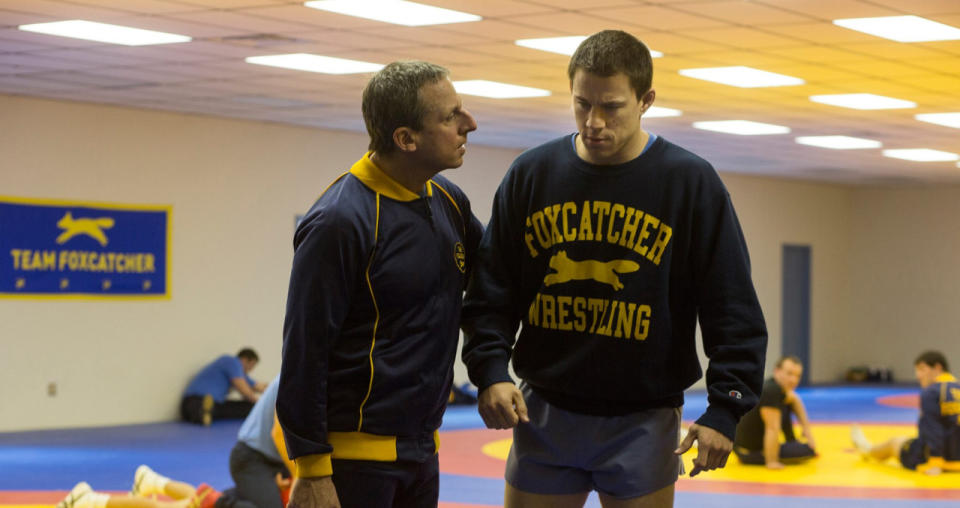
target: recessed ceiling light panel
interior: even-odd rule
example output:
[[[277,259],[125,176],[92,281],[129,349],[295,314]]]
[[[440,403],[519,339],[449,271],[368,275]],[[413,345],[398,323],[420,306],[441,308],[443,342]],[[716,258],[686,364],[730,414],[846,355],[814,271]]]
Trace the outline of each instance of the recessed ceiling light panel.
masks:
[[[818,95],[810,96],[809,99],[814,102],[841,107],[862,110],[896,109],[911,108],[917,107],[915,102],[866,93],[854,93],[852,94],[840,94]]]
[[[884,156],[894,158],[912,161],[925,162],[931,162],[954,161],[960,160],[960,155],[955,153],[923,148],[917,148],[915,149],[887,149],[882,152]]]
[[[454,81],[453,84],[458,93],[500,99],[550,96],[551,92],[547,90],[503,83],[484,80],[468,80],[464,81]]]
[[[643,118],[675,117],[682,116],[682,111],[676,109],[656,106],[652,106],[643,114]]]
[[[122,45],[133,46],[150,45],[189,42],[193,38],[182,35],[82,20],[68,20],[55,22],[20,25],[19,29],[25,31]]]
[[[524,47],[571,56],[587,36],[566,36],[559,37],[524,39],[516,40],[514,44]],[[663,56],[662,52],[650,50],[651,58],[658,58]]]
[[[728,120],[726,121],[705,121],[693,123],[693,127],[699,129],[732,134],[743,135],[765,135],[786,134],[790,132],[790,128],[783,126],[743,120]]]
[[[303,53],[273,55],[249,57],[244,60],[248,63],[305,71],[329,74],[345,74],[375,72],[385,67],[381,64]]]
[[[479,21],[483,17],[467,13],[403,0],[320,0],[305,2],[305,6],[316,9],[357,17],[407,26],[419,26]]]
[[[795,139],[798,144],[833,149],[862,149],[879,148],[883,145],[880,141],[839,135],[834,135],[830,136],[802,136]]]
[[[917,16],[911,15],[901,16],[839,19],[832,21],[835,25],[876,36],[900,42],[924,42],[960,39],[960,29]]]
[[[801,85],[806,82],[802,79],[743,66],[685,69],[678,71],[681,75],[693,78],[744,88],[787,86]]]
[[[960,112],[952,112],[948,113],[939,113],[919,114],[915,115],[915,119],[922,121],[944,126],[956,128],[960,128]]]

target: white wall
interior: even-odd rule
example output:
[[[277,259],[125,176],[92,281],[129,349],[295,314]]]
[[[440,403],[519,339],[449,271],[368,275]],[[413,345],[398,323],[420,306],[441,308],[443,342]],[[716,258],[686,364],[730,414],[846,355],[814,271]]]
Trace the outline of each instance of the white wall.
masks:
[[[157,301],[53,300],[0,300],[0,431],[158,421],[175,418],[180,392],[193,372],[216,355],[252,345],[263,358],[253,377],[268,379],[278,372],[282,322],[292,247],[295,214],[304,212],[328,183],[351,165],[366,150],[366,135],[280,125],[0,95],[0,195],[139,204],[173,205],[172,299]],[[903,191],[871,190],[722,173],[738,211],[752,255],[754,277],[771,333],[769,360],[780,355],[780,257],[783,243],[809,244],[813,247],[812,380],[835,381],[847,366],[868,360],[902,367],[922,339],[957,355],[950,312],[956,300],[960,272],[953,263],[960,239],[953,220],[960,208],[960,189]],[[488,220],[493,192],[517,151],[469,145],[464,167],[444,173],[467,191],[482,222]],[[48,398],[45,386],[57,381],[61,393]]]
[[[279,371],[282,323],[290,265],[295,214],[305,212],[323,189],[365,152],[367,136],[270,124],[75,103],[48,101],[0,95],[0,195],[119,203],[172,205],[172,299],[165,301],[53,300],[0,300],[0,430],[29,429],[157,421],[175,418],[181,391],[194,372],[217,355],[252,345],[262,359],[253,376],[267,381]],[[494,187],[517,152],[469,145],[470,155],[462,168],[446,174],[475,188],[478,215],[487,218]],[[59,395],[48,398],[45,387],[52,381],[59,383]]]
[[[892,367],[898,381],[914,380],[912,362],[923,349],[940,349],[946,356],[955,375],[960,364],[960,187],[953,186],[933,189],[864,189],[855,193],[852,206],[850,271],[853,284],[858,290],[850,305],[851,328],[856,331],[855,339],[837,346],[838,355],[850,358],[860,358],[867,364]]]
[[[810,379],[815,382],[833,381],[844,366],[844,360],[835,354],[835,344],[848,338],[850,334],[846,311],[851,289],[847,274],[849,245],[850,187],[816,184],[785,180],[765,179],[727,174],[723,177],[738,212],[751,255],[755,283],[767,323],[769,337],[767,358],[768,370],[782,354],[782,322],[781,317],[782,295],[782,249],[784,244],[810,245],[811,249],[811,360]]]

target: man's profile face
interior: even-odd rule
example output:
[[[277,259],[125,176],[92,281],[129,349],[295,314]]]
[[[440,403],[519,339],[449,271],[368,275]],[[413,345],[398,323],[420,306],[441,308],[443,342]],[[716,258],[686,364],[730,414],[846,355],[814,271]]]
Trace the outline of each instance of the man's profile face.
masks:
[[[425,165],[437,171],[462,166],[468,132],[476,130],[477,124],[472,115],[462,106],[462,102],[449,79],[445,78],[425,85],[420,88],[419,98],[425,110],[421,129],[414,132],[417,147],[415,154]]]

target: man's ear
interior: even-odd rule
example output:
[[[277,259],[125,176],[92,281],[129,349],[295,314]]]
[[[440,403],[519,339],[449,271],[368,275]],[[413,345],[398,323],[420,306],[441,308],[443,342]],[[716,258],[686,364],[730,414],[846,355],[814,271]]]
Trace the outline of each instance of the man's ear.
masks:
[[[398,127],[393,133],[393,140],[398,149],[403,152],[414,152],[417,148],[417,138],[416,133],[410,127]]]
[[[656,94],[655,89],[651,88],[649,91],[644,94],[641,98],[641,110],[644,114],[654,103]]]

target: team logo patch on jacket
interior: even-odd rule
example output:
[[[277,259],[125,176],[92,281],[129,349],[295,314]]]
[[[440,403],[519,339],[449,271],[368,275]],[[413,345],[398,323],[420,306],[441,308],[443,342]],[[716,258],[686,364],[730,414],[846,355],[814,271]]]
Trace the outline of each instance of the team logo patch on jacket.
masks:
[[[466,256],[465,249],[464,245],[460,242],[456,242],[454,249],[454,257],[455,263],[458,269],[463,273],[465,273],[465,266]]]

